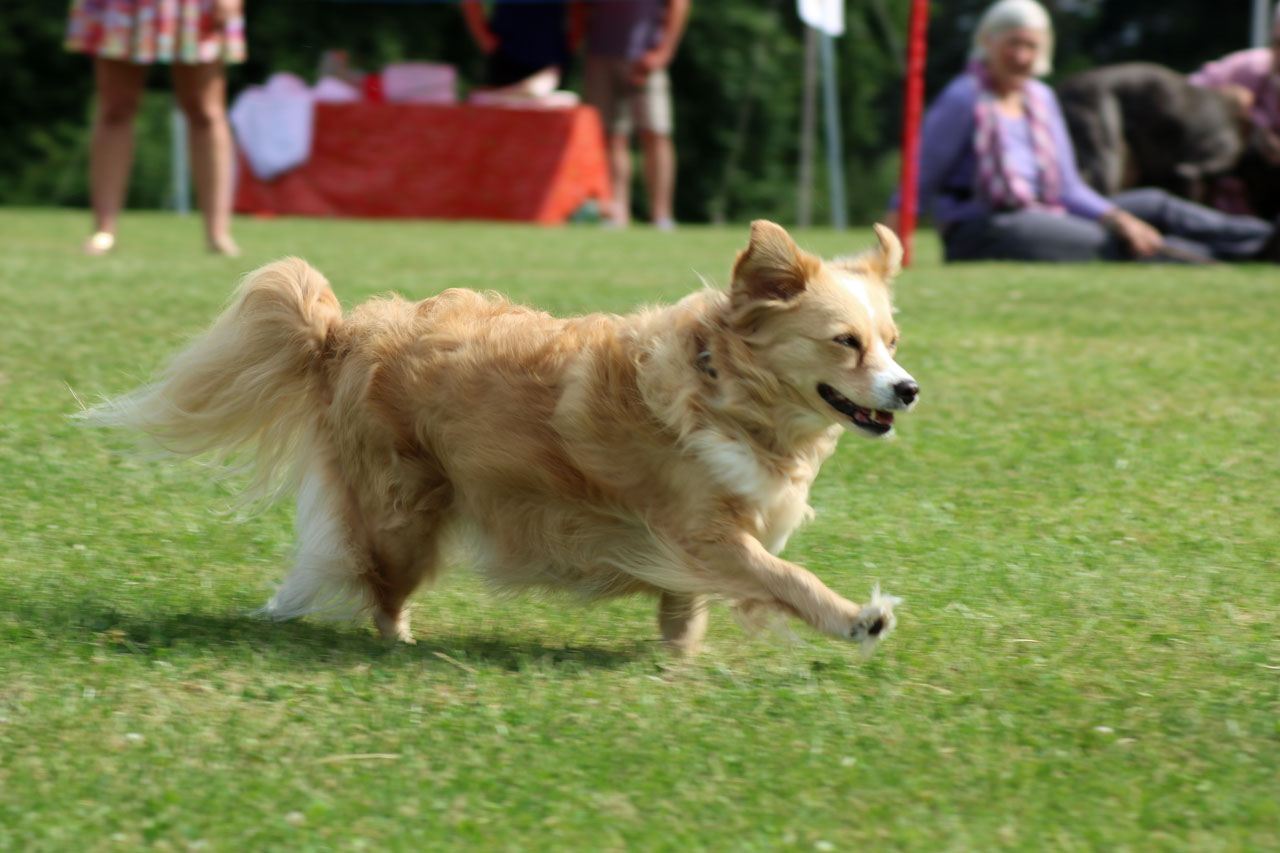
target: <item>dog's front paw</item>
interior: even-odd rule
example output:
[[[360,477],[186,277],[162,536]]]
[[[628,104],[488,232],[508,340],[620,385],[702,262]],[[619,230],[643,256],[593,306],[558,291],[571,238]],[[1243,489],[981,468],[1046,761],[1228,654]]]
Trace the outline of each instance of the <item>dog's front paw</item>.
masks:
[[[878,644],[882,640],[891,632],[896,625],[894,607],[902,602],[901,598],[895,596],[882,594],[878,584],[873,589],[870,602],[861,608],[850,630],[849,639],[860,644],[863,654],[869,656]]]

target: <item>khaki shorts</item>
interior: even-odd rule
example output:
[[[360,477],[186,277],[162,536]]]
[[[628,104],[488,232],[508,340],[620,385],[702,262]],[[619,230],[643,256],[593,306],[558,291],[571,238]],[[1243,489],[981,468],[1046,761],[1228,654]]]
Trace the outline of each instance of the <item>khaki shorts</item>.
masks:
[[[618,135],[629,135],[634,128],[666,136],[672,135],[673,119],[669,78],[664,68],[650,74],[642,85],[638,86],[630,82],[628,73],[633,64],[630,60],[596,56],[587,56],[584,85],[586,101],[599,111],[606,132]]]

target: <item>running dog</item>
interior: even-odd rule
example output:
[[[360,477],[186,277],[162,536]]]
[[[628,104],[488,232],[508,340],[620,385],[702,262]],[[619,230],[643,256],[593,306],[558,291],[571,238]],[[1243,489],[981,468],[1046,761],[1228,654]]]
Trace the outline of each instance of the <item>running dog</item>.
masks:
[[[728,599],[748,620],[779,611],[869,651],[895,626],[894,598],[875,590],[865,606],[842,598],[806,569],[778,557],[793,530],[810,514],[809,487],[843,431],[878,439],[893,432],[896,414],[915,406],[919,385],[894,359],[898,338],[888,287],[901,266],[902,248],[892,230],[876,225],[877,248],[828,262],[799,249],[781,226],[757,220],[733,267],[729,289],[704,288],[673,305],[622,316],[596,314],[563,320],[494,295],[453,288],[417,303],[394,297],[367,302],[345,315],[324,276],[296,257],[269,264],[246,276],[225,313],[151,384],[83,413],[88,422],[140,430],[175,454],[241,462],[252,474],[246,496],[297,495],[295,564],[262,612],[277,620],[313,613],[369,613],[383,636],[413,642],[406,599],[436,576],[456,545],[465,547],[467,561],[499,588],[552,587],[596,598],[643,592],[657,597],[660,633],[675,653],[692,653],[703,637],[709,600]]]

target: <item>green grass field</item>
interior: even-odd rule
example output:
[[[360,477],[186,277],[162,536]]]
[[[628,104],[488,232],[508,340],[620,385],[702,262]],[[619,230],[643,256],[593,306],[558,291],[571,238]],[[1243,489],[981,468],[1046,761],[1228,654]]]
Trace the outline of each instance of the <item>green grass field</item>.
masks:
[[[77,401],[133,388],[216,315],[242,271],[285,254],[304,255],[328,275],[345,306],[386,290],[421,299],[449,285],[499,289],[554,312],[624,311],[639,303],[672,300],[699,286],[695,271],[722,283],[747,228],[625,232],[412,222],[240,221],[243,260],[202,255],[196,220],[145,214],[126,218],[116,256],[81,257],[87,214],[0,209],[0,851],[608,850],[1211,851],[1280,850],[1280,438],[1280,275],[1275,267],[941,265],[931,235],[898,285],[901,361],[923,385],[922,403],[888,443],[846,438],[815,484],[817,519],[794,536],[786,554],[856,601],[876,582],[904,598],[897,631],[872,659],[797,625],[798,641],[744,635],[723,606],[715,611],[704,655],[674,664],[658,648],[652,602],[635,599],[588,608],[554,597],[493,598],[463,569],[416,600],[416,647],[388,647],[365,624],[263,623],[249,617],[285,571],[292,537],[289,505],[237,522],[225,514],[232,496],[196,465],[138,460],[125,437],[68,423]],[[797,232],[801,245],[829,255],[869,246],[870,230]]]

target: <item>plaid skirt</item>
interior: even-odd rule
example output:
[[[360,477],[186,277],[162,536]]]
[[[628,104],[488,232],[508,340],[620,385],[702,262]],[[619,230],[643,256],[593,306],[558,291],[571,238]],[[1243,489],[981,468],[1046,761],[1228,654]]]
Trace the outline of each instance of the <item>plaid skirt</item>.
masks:
[[[195,64],[223,61],[229,63],[243,62],[246,55],[243,15],[237,15],[216,27],[212,21],[213,0],[72,0],[65,44],[66,50],[142,64],[159,63]]]

